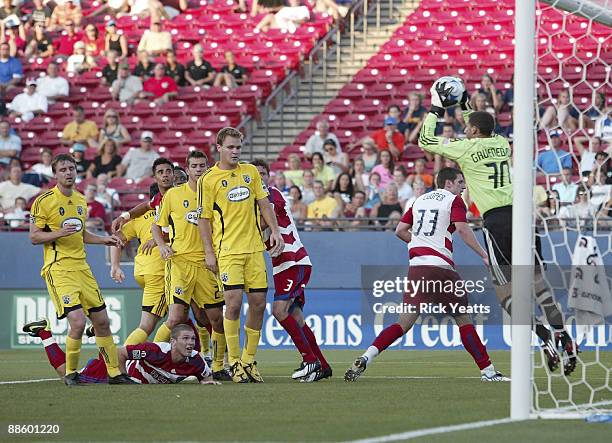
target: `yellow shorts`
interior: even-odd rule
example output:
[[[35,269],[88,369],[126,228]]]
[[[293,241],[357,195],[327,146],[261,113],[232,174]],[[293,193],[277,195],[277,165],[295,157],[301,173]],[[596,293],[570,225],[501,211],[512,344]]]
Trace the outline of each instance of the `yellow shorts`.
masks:
[[[65,318],[68,313],[82,308],[85,314],[89,316],[90,312],[97,312],[105,309],[106,307],[98,285],[90,269],[78,270],[57,270],[52,267],[43,274],[49,293],[55,307],[58,320],[59,319]]]
[[[239,254],[224,256],[218,259],[219,274],[225,290],[237,289],[242,288],[247,292],[263,292],[267,291],[267,274],[263,251],[253,253]]]
[[[203,262],[199,264],[178,257],[174,257],[166,262],[166,281],[167,287],[168,305],[178,303],[189,306],[192,300],[201,308],[209,308],[220,307],[224,305],[224,299],[216,276],[205,267]]]
[[[142,305],[142,311],[148,312],[161,318],[166,315],[168,306],[167,304],[165,286],[165,280],[163,275],[152,275],[147,274],[143,275],[136,275],[134,276],[138,284],[143,288]]]

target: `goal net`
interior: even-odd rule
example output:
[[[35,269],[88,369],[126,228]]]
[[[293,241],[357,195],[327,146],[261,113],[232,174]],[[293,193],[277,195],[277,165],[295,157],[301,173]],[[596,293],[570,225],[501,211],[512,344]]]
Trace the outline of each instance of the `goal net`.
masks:
[[[548,356],[541,346],[533,346],[532,396],[532,416],[544,418],[577,418],[591,415],[612,413],[612,327],[610,323],[612,312],[611,278],[612,250],[612,102],[611,68],[612,64],[612,0],[550,0],[536,3],[536,100],[535,181],[534,198],[536,239],[541,245],[542,253],[536,264],[542,271],[544,289],[535,284],[534,320],[548,326],[546,307],[539,303],[538,294],[554,294],[554,302],[563,314],[565,325],[577,346],[564,346],[558,339],[555,347],[560,360],[557,370],[550,370]]]

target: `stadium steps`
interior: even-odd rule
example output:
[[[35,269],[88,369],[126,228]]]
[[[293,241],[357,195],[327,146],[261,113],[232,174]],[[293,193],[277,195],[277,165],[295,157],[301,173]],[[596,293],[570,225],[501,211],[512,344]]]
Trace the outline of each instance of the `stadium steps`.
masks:
[[[376,30],[376,12],[375,8],[368,16],[368,30],[365,41],[361,28],[355,32],[355,50],[351,52],[349,36],[344,37],[340,46],[340,59],[341,67],[339,71],[336,61],[336,51],[332,50],[328,59],[328,77],[326,82],[321,68],[316,72],[312,80],[312,104],[310,100],[311,83],[308,74],[308,66],[305,67],[306,75],[302,80],[298,89],[297,108],[294,98],[285,105],[284,110],[278,113],[255,130],[253,134],[251,149],[253,156],[264,157],[271,161],[276,159],[279,153],[286,145],[291,144],[298,134],[307,128],[313,118],[322,112],[328,102],[336,96],[339,90],[351,80],[355,74],[366,65],[368,59],[377,52],[382,45],[389,39],[397,27],[403,23],[406,17],[417,7],[419,2],[412,0],[406,0],[393,6],[393,14],[390,20],[388,2],[381,2],[381,14],[380,29]],[[266,128],[268,137],[266,144]]]

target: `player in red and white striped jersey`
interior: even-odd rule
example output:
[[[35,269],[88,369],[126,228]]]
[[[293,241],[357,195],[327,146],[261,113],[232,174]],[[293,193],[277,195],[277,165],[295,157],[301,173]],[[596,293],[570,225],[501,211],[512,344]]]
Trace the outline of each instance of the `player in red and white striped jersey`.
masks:
[[[465,188],[464,177],[458,169],[444,168],[438,172],[436,180],[437,190],[425,194],[417,198],[411,207],[402,218],[396,230],[396,235],[409,245],[410,266],[408,272],[408,281],[419,284],[410,286],[411,290],[405,293],[399,320],[382,331],[363,355],[355,360],[344,376],[345,381],[356,381],[376,356],[405,334],[414,324],[422,312],[441,312],[452,315],[459,327],[462,343],[481,371],[481,380],[486,381],[505,381],[509,380],[494,369],[486,349],[479,337],[468,313],[468,302],[463,281],[454,268],[452,237],[453,232],[457,231],[465,243],[481,257],[484,263],[488,265],[488,256],[476,239],[466,220],[467,209],[460,195]]]
[[[279,255],[271,257],[273,266],[273,274],[275,289],[274,301],[272,311],[275,317],[291,337],[301,355],[303,360],[299,368],[294,371],[292,378],[307,382],[312,382],[331,377],[332,373],[331,368],[321,352],[313,332],[305,322],[303,312],[303,307],[305,303],[304,291],[310,277],[312,266],[309,256],[299,237],[298,231],[292,216],[289,203],[278,189],[268,186],[269,195],[285,245],[283,250]],[[263,183],[267,186],[269,181],[269,166],[264,160],[256,159],[252,163],[258,170],[262,178]],[[264,230],[264,238],[268,251],[270,246],[266,230]]]

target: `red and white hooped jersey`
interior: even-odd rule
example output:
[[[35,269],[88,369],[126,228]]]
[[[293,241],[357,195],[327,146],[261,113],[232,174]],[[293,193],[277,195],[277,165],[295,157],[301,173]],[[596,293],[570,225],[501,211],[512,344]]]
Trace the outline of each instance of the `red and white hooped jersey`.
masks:
[[[453,250],[452,235],[455,230],[454,222],[467,222],[467,210],[465,204],[460,195],[455,195],[443,189],[429,192],[417,198],[410,209],[404,215],[400,221],[412,225],[412,239],[408,246],[411,265],[454,266],[452,256]]]
[[[273,273],[275,275],[293,266],[300,265],[312,265],[304,245],[301,242],[296,226],[291,214],[291,210],[288,202],[280,191],[274,187],[268,187],[269,193],[269,199],[273,206],[281,234],[285,243],[282,253],[276,257],[272,257]],[[270,250],[269,236],[270,232],[268,227],[264,233],[266,248]]]
[[[191,355],[183,361],[178,363],[173,363],[171,355],[171,346],[169,342],[157,343],[147,342],[139,345],[130,345],[126,346],[128,357],[126,364],[126,368],[128,376],[143,384],[165,384],[178,383],[190,376],[194,376],[200,381],[213,373],[197,351],[192,351]]]

